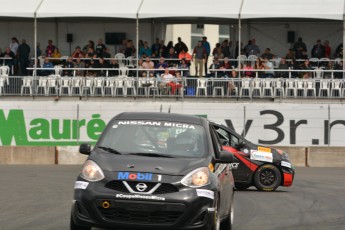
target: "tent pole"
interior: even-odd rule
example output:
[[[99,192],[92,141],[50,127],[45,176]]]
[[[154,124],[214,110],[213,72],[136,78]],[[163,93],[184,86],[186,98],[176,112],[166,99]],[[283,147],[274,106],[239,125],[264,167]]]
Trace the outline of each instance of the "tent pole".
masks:
[[[345,44],[345,8],[344,6],[344,10],[343,23],[343,48]],[[343,50],[343,59],[342,57],[343,61],[343,79],[345,79],[345,61],[344,48]]]
[[[239,53],[238,60],[238,65],[239,73],[239,77],[241,77],[241,14],[244,1],[245,0],[242,0],[241,3],[238,17],[239,21],[238,28],[239,37],[238,46],[238,55]]]
[[[141,0],[141,2],[137,11],[136,16],[136,48],[137,46],[136,51],[136,68],[138,68],[139,58],[139,13],[144,0]],[[139,75],[139,71],[137,69],[136,74],[137,79]]]
[[[36,11],[34,14],[34,67],[38,68],[36,67],[38,67],[37,64],[37,22]]]

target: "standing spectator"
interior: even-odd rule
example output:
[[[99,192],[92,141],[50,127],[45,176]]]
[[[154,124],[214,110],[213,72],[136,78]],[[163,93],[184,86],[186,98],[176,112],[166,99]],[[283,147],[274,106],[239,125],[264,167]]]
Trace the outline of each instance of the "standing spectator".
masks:
[[[207,75],[208,71],[208,59],[211,51],[210,44],[207,40],[207,38],[205,35],[202,39],[202,45],[206,50],[205,68],[205,75]]]
[[[50,40],[48,40],[48,44],[45,51],[46,57],[51,57],[55,49],[55,45],[54,47],[53,42],[50,38]]]
[[[19,60],[20,70],[20,74],[21,76],[25,76],[28,74],[27,71],[27,67],[28,67],[30,62],[29,58],[30,52],[30,46],[28,45],[27,44],[25,39],[22,39],[22,44],[20,44],[17,51]]]
[[[134,56],[133,55],[135,52],[133,48],[132,41],[133,40],[127,40],[127,43],[126,48],[124,53],[126,58],[130,56]]]
[[[202,45],[202,41],[199,41],[197,45],[198,46],[195,46],[192,56],[193,56],[195,65],[195,70],[197,76],[197,73],[199,77],[202,77],[203,72],[203,68],[206,57],[206,50]]]
[[[152,53],[151,52],[150,46],[149,48],[148,43],[149,42],[145,41],[143,46],[140,48],[139,53],[139,57],[142,57],[144,55],[148,57],[151,57]]]
[[[231,58],[231,51],[230,53],[231,45],[231,40],[230,43],[227,39],[223,41],[222,46],[222,52],[225,58],[226,57]]]
[[[157,57],[160,57],[159,53],[160,47],[160,41],[158,37],[157,39],[156,37],[155,42],[151,47],[151,54],[153,54]],[[164,45],[164,42],[163,43]]]
[[[343,58],[343,43],[340,43],[337,47],[335,51],[335,56],[334,54],[335,58]]]
[[[219,49],[221,45],[219,44],[221,43],[216,43],[216,44],[212,51],[212,55],[215,56],[216,55],[218,51],[217,52],[218,49],[218,47]]]
[[[14,74],[17,74],[18,72],[18,66],[17,51],[19,46],[19,42],[17,38],[12,36],[11,41],[9,45],[11,51],[15,54],[15,58],[13,60],[13,66]]]
[[[302,57],[303,51],[306,52],[307,52],[307,48],[305,43],[303,42],[302,37],[299,37],[297,42],[294,45],[294,49],[293,47],[295,54],[295,59],[303,59]]]
[[[104,49],[105,51],[106,47],[103,43],[103,41],[100,37],[100,40],[99,38],[96,46],[95,48],[97,49],[95,49],[97,57],[103,57]]]
[[[314,58],[320,58],[318,59],[325,57],[325,47],[321,44],[321,40],[319,39],[318,39],[316,44],[313,47],[311,51],[311,57]]]
[[[174,47],[175,51],[177,54],[178,56],[179,54],[180,53],[182,49],[186,51],[184,52],[188,52],[188,48],[185,43],[181,40],[181,37],[178,37],[178,41],[175,45]]]
[[[248,57],[249,56],[249,52],[251,44],[252,44],[252,40],[248,40],[247,44],[243,49],[244,51],[246,56]],[[236,59],[238,56],[237,54]]]
[[[184,52],[186,51],[182,49],[179,55],[178,54],[178,59],[183,60],[181,59],[185,59],[186,63],[189,64],[190,64],[191,58],[192,60],[192,54],[191,56],[188,52]]]
[[[327,58],[331,58],[331,48],[329,44],[329,42],[330,41],[326,40],[324,42],[325,53],[325,57]]]
[[[168,52],[167,48],[164,44],[164,40],[161,40],[160,43],[159,53],[158,53],[157,57],[164,57],[166,56]]]
[[[253,55],[259,56],[260,52],[260,49],[258,45],[256,45],[256,40],[254,37],[251,41],[251,44],[247,46],[247,50],[246,51],[248,55],[248,56]]]

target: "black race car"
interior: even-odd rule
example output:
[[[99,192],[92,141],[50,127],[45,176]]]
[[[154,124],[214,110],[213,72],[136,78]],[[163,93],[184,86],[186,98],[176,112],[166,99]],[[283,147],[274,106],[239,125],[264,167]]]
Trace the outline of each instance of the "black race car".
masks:
[[[223,149],[228,151],[234,155],[238,162],[231,164],[235,181],[235,187],[240,190],[246,189],[254,185],[258,190],[265,191],[274,191],[280,186],[291,186],[294,178],[294,170],[287,153],[281,150],[257,145],[250,142],[239,135],[232,129],[220,124],[212,123],[212,125],[216,131],[223,145]]]
[[[233,155],[223,150],[215,130],[208,120],[200,117],[174,114],[156,113],[122,113],[113,118],[109,123],[92,151],[89,144],[82,144],[79,149],[80,153],[89,155],[75,183],[74,198],[71,214],[70,229],[74,230],[87,229],[94,227],[124,229],[185,229],[230,230],[233,222],[233,194],[234,182],[230,165],[235,160]]]

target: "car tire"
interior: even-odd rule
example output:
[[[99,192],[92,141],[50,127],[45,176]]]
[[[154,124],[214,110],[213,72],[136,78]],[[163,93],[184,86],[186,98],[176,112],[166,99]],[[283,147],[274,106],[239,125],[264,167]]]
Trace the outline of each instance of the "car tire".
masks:
[[[281,173],[277,167],[275,165],[271,164],[267,164],[260,166],[255,173],[254,178],[254,184],[257,189],[261,191],[274,191],[280,186],[281,182]]]
[[[91,227],[87,227],[78,225],[74,222],[73,218],[71,215],[70,222],[70,230],[91,230]]]
[[[229,212],[227,217],[222,221],[220,226],[220,230],[231,230],[232,228],[234,217],[234,211],[233,200],[233,196],[232,194],[231,203],[231,204]]]
[[[235,183],[235,186],[236,190],[244,190],[248,189],[251,185],[252,184],[245,184],[239,183]]]

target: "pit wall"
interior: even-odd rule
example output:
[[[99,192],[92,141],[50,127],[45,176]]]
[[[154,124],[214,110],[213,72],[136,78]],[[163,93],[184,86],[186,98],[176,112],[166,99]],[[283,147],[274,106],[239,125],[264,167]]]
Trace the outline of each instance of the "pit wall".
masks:
[[[0,164],[4,164],[8,165],[15,164],[30,165],[34,164],[57,165],[82,164],[86,160],[87,156],[83,155],[78,152],[79,147],[75,146],[71,147],[62,146],[54,147],[27,147],[19,146],[21,147],[11,146],[2,146],[0,149]],[[283,150],[289,153],[289,157],[295,167],[345,167],[345,147],[297,147],[275,146],[275,147]]]

